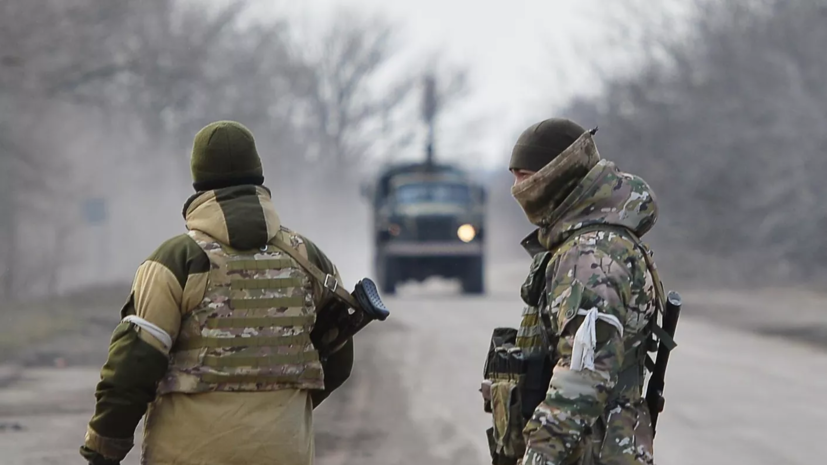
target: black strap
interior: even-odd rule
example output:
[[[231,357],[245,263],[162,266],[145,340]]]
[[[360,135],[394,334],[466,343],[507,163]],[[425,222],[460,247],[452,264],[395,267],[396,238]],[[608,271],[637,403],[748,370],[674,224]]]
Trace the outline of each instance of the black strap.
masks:
[[[324,272],[314,265],[306,258],[295,249],[288,244],[282,241],[278,237],[274,237],[270,242],[292,258],[326,289],[332,292],[338,298],[348,305],[350,308],[357,309],[361,308],[352,295],[340,287],[337,279],[333,276]]]

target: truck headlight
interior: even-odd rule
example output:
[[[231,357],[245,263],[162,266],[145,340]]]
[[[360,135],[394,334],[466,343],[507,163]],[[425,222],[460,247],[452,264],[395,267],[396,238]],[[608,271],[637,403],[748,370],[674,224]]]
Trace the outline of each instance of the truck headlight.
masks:
[[[476,235],[476,230],[472,225],[468,224],[463,224],[458,228],[457,233],[458,238],[462,241],[467,243],[472,241]]]

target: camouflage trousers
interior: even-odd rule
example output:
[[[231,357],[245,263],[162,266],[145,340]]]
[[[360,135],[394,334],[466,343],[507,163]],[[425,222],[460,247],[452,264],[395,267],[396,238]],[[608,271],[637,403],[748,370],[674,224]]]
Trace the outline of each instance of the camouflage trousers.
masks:
[[[594,441],[590,439],[586,440],[583,446],[578,449],[579,458],[575,457],[561,465],[603,465],[596,461],[595,455],[597,455],[599,449],[594,446]],[[522,459],[520,459],[516,465],[522,465]]]
[[[627,404],[617,408],[614,415],[610,413],[600,417],[590,430],[584,434],[580,442],[569,458],[554,465],[654,465],[653,452],[653,437],[649,412],[642,402],[635,404]]]

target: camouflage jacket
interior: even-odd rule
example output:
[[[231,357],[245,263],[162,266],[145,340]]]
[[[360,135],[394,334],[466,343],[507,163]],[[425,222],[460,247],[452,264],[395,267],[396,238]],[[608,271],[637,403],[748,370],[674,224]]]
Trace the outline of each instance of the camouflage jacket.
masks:
[[[658,215],[654,194],[642,179],[618,170],[612,162],[601,159],[551,214],[553,218],[522,243],[532,255],[550,250],[552,255],[545,272],[545,306],[539,310],[549,316],[550,332],[558,342],[554,349],[556,363],[545,399],[537,408],[525,428],[526,451],[522,463],[547,465],[586,464],[624,465],[653,463],[652,434],[648,411],[641,397],[641,383],[619,386],[618,378],[630,350],[641,343],[639,336],[656,312],[654,283],[641,250],[625,234],[617,234],[617,228],[624,228],[640,237],[652,227]],[[594,345],[593,368],[589,366],[572,368],[576,333],[587,318],[593,318],[596,340]],[[588,226],[589,232],[575,233]]]
[[[163,243],[137,270],[129,298],[120,315],[125,319],[115,329],[110,343],[109,354],[96,390],[97,403],[95,413],[88,426],[85,443],[80,452],[88,458],[98,455],[119,461],[132,449],[134,430],[148,408],[159,397],[158,384],[169,374],[170,352],[186,327],[190,313],[201,306],[209,286],[211,262],[205,251],[191,235],[205,234],[222,244],[237,250],[259,250],[278,233],[297,238],[298,250],[324,272],[339,276],[335,267],[320,249],[310,241],[282,227],[267,189],[259,186],[245,185],[197,193],[185,204],[184,213],[189,234],[182,234]],[[320,394],[319,400],[340,385],[350,374],[353,347],[349,344],[340,353],[340,366],[330,358],[325,370],[325,390],[311,391]],[[334,297],[319,283],[313,281],[312,299],[315,309],[323,309]],[[226,424],[226,428],[231,429],[238,425]],[[247,407],[240,405],[239,412]]]

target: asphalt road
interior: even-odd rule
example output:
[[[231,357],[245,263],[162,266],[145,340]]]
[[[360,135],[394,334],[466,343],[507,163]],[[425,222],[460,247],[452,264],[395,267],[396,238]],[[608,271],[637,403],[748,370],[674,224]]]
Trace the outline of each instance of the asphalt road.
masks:
[[[400,296],[387,301],[393,313],[388,321],[371,325],[356,342],[357,365],[352,379],[316,411],[317,461],[320,465],[424,464],[479,465],[489,463],[484,433],[490,419],[483,411],[478,391],[482,366],[492,327],[517,324],[521,305],[515,297],[502,293],[480,298],[463,298],[447,285],[405,288]],[[662,414],[655,446],[657,463],[667,465],[728,464],[817,464],[827,453],[827,351],[814,346],[796,343],[787,338],[737,330],[721,323],[707,308],[702,317],[692,315],[692,305],[701,306],[704,295],[700,293],[685,301],[684,316],[677,333],[678,348],[671,357],[666,390],[666,411]],[[19,381],[0,390],[0,465],[35,465],[81,463],[77,452],[93,403],[92,390],[97,377],[97,367],[25,369]],[[133,453],[123,464],[136,465],[139,457]],[[784,301],[793,309],[796,302]]]
[[[655,447],[657,463],[676,465],[718,464],[818,464],[827,452],[827,352],[809,345],[798,344],[786,339],[735,330],[707,318],[692,317],[689,299],[677,335],[678,347],[671,357],[666,390],[666,409],[660,418]],[[488,463],[484,431],[490,420],[483,412],[478,387],[491,327],[517,324],[519,317],[519,302],[512,299],[460,299],[435,295],[429,298],[403,299],[394,302],[394,324],[400,328],[381,335],[379,324],[371,334],[382,340],[384,366],[397,372],[408,392],[410,417],[426,435],[430,452],[442,463]]]

